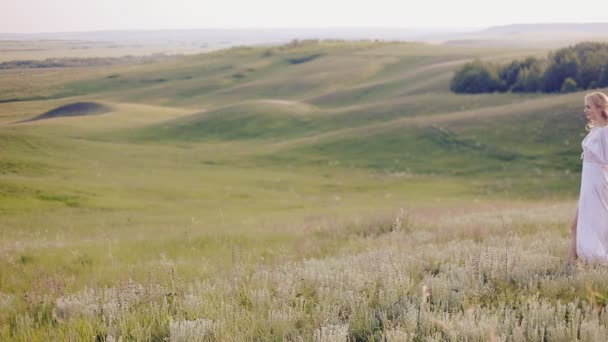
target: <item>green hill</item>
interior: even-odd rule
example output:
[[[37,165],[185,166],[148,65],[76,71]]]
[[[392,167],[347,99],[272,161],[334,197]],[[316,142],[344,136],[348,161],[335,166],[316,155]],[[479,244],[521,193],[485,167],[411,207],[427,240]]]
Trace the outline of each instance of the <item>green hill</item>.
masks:
[[[150,126],[129,131],[126,135],[148,141],[168,141],[175,140],[196,141],[219,140],[236,140],[260,138],[267,138],[282,139],[296,136],[310,132],[319,127],[314,117],[319,111],[315,106],[293,101],[265,99],[267,100],[252,100],[221,107],[211,110],[174,119]]]
[[[578,143],[584,133],[580,111],[581,93],[567,95],[521,94],[456,95],[449,92],[448,82],[453,72],[463,63],[477,56],[493,60],[506,60],[531,52],[514,50],[469,49],[413,43],[349,42],[302,42],[279,47],[236,48],[164,62],[111,69],[93,68],[79,80],[68,80],[48,97],[63,99],[100,99],[116,105],[134,103],[158,106],[151,110],[180,110],[182,114],[147,121],[142,115],[121,114],[89,121],[82,119],[76,123],[84,128],[73,130],[65,119],[61,124],[6,126],[3,131],[29,131],[48,139],[48,133],[70,132],[60,138],[76,137],[82,141],[102,141],[140,149],[158,146],[225,146],[238,151],[238,157],[214,156],[236,165],[276,168],[285,165],[299,165],[323,170],[323,165],[332,164],[376,172],[407,172],[415,174],[457,177],[460,181],[482,178],[488,183],[506,177],[513,180],[515,189],[525,189],[520,195],[539,194],[534,189],[543,189],[542,194],[575,194],[577,187],[576,175],[580,166]],[[44,102],[22,101],[24,108],[32,102],[44,107]],[[545,187],[554,178],[556,185]],[[20,102],[7,102],[14,107]],[[29,97],[42,95],[30,92]],[[535,179],[535,187],[528,183]]]
[[[586,289],[602,298],[584,279],[599,279],[592,269],[575,280],[559,266],[567,244],[565,224],[576,198],[580,176],[580,143],[584,135],[583,92],[558,95],[534,94],[453,95],[447,86],[454,70],[475,57],[503,61],[544,51],[467,48],[405,42],[294,42],[280,47],[243,47],[146,64],[34,69],[8,69],[0,74],[0,240],[0,288],[0,340],[94,339],[167,340],[175,320],[225,316],[227,340],[282,340],[289,336],[310,336],[326,318],[349,322],[353,340],[371,336],[366,327],[387,313],[385,304],[414,299],[416,304],[400,304],[409,318],[420,312],[418,295],[423,284],[432,284],[431,313],[445,319],[444,302],[457,317],[465,317],[466,304],[501,312],[503,307],[528,308],[532,295],[542,295],[553,303],[563,299],[576,308],[572,298]],[[340,289],[340,302],[325,301],[327,284]],[[525,326],[537,327],[538,311],[526,311]],[[464,297],[442,285],[448,277],[456,282]],[[280,324],[268,325],[268,319],[297,314]],[[42,113],[58,114],[47,120],[31,120]],[[326,272],[337,275],[335,282],[325,283]],[[343,269],[356,278],[345,283]],[[470,326],[470,318],[463,318],[461,326]],[[585,322],[598,321],[589,312]],[[295,264],[303,271],[292,277]],[[376,252],[391,253],[379,259]],[[362,265],[371,271],[362,275]]]

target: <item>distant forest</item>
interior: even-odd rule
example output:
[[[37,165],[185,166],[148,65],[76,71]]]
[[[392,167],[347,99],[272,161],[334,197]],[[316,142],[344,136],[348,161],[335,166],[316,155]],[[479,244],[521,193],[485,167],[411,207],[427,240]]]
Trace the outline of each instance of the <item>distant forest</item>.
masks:
[[[550,52],[545,60],[529,57],[522,60],[513,60],[510,64],[502,65],[482,61],[478,59],[466,64],[459,70],[455,74],[451,81],[450,88],[455,93],[525,92],[539,92],[554,93],[608,87],[608,44],[596,42],[584,42]]]

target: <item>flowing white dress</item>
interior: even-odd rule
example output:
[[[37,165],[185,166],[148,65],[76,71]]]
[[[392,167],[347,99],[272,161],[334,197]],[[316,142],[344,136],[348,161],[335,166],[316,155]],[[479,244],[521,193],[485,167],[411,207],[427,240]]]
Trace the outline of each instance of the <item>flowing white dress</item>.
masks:
[[[579,195],[576,243],[577,254],[582,261],[595,262],[608,265],[608,126],[603,127],[593,127],[581,143],[583,150],[581,157],[583,159],[580,191]]]

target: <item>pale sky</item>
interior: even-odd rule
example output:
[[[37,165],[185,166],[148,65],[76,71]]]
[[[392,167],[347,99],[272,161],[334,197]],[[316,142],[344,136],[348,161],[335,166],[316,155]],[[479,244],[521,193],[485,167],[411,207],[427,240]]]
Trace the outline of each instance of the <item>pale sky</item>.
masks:
[[[503,0],[499,1],[463,0],[318,0],[170,0],[0,0],[0,33],[23,33],[137,29],[183,29],[206,28],[335,27],[484,27],[517,23],[568,22],[608,22],[608,0],[584,0],[564,2],[541,0]]]

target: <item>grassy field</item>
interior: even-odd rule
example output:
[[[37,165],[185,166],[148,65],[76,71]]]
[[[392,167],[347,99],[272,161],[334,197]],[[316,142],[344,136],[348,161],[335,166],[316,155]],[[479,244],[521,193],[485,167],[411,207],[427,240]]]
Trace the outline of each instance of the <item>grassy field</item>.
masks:
[[[139,42],[135,39],[122,42],[114,42],[109,39],[88,39],[81,37],[66,38],[64,37],[52,39],[46,38],[27,38],[20,40],[16,37],[10,40],[0,40],[0,50],[2,54],[0,58],[0,63],[15,60],[43,60],[49,58],[87,58],[110,57],[120,57],[128,55],[137,56],[155,54],[191,54],[205,52],[227,47],[219,44],[213,44],[201,46],[193,42]]]
[[[566,265],[569,224],[575,209],[580,177],[580,142],[584,136],[583,93],[454,95],[449,92],[449,80],[455,68],[477,56],[498,62],[529,55],[543,56],[547,51],[455,47],[410,43],[326,41],[253,48],[240,47],[156,63],[97,67],[0,70],[0,340],[34,341],[59,340],[375,341],[432,340],[601,340],[606,334],[606,269],[594,265]],[[21,122],[85,100],[111,110],[107,113],[60,117]]]

